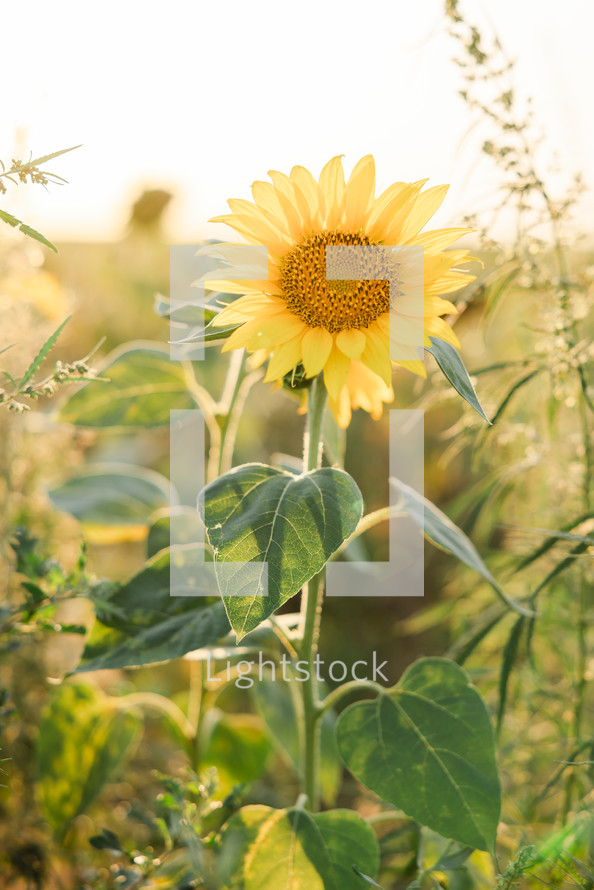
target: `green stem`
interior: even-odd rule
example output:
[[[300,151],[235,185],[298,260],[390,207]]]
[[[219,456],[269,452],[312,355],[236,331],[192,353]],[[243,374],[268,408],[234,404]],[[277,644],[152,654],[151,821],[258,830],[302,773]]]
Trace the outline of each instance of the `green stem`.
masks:
[[[303,781],[303,791],[307,796],[309,808],[315,812],[319,807],[319,770],[320,748],[319,699],[316,665],[322,606],[324,570],[311,579],[302,594],[302,618],[303,634],[299,652],[301,659],[307,663],[308,677],[302,685],[303,719],[302,733]],[[304,441],[304,470],[311,471],[316,469],[321,465],[322,445],[322,425],[327,393],[321,375],[314,382],[308,396],[308,416]]]
[[[206,691],[206,674],[203,661],[193,661],[190,665],[190,678],[188,712],[188,719],[193,731],[193,743],[192,760],[194,769],[198,772],[200,767],[201,752],[200,747],[202,727],[202,720],[204,708]]]
[[[229,436],[234,409],[242,383],[245,360],[245,350],[240,350],[232,353],[221,399],[217,407],[217,414],[221,419],[221,445],[218,457],[218,475],[222,474],[231,468],[235,435]]]
[[[372,681],[360,680],[353,680],[338,687],[328,694],[319,707],[319,717],[332,708],[345,697],[354,692],[359,692],[363,691],[372,692],[376,694],[382,694],[386,693],[386,688]]]
[[[320,374],[313,382],[308,398],[308,410],[307,421],[304,439],[304,470],[309,471],[317,469],[321,464],[322,440],[322,426],[327,394],[322,377]]]

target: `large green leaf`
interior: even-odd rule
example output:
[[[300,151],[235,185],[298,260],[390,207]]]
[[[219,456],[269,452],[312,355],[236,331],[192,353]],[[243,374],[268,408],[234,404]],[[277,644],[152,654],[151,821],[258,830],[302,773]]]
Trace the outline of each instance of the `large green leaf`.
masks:
[[[38,781],[37,788],[45,815],[58,838],[63,837],[73,819],[84,812],[130,754],[138,738],[141,726],[139,718],[130,710],[124,711],[111,708],[97,692],[87,686],[65,684],[58,689],[42,717],[36,751]]]
[[[472,408],[485,420],[490,424],[491,422],[485,413],[479,401],[467,371],[457,349],[448,343],[436,337],[430,337],[432,347],[425,347],[426,351],[432,354],[445,377]]]
[[[172,552],[165,549],[149,560],[143,569],[126,583],[114,589],[106,596],[94,601],[97,619],[76,672],[139,666],[174,659],[219,640],[229,632],[230,628],[224,607],[219,598],[211,572],[204,572],[196,581],[195,596],[170,596],[170,575]],[[173,552],[174,559],[183,561],[185,554],[183,550]]]
[[[297,476],[262,464],[247,464],[229,472],[206,487],[200,497],[200,508],[215,555],[217,578],[231,624],[239,640],[299,591],[305,583],[322,569],[329,558],[355,529],[364,509],[361,496],[355,481],[342,470],[326,468]]]
[[[87,524],[127,526],[148,525],[149,518],[154,511],[167,505],[170,497],[170,486],[168,480],[156,472],[128,464],[106,464],[93,466],[87,465],[60,485],[48,492],[50,498],[57,508],[73,515],[80,521]]]
[[[360,702],[349,707],[340,715],[337,728],[339,750],[346,765],[357,778],[387,801],[421,824],[464,845],[493,851],[500,810],[500,792],[492,727],[484,702],[461,667],[444,659],[429,658],[418,661],[406,671],[398,685],[373,701]]]
[[[493,588],[502,601],[512,610],[527,617],[532,617],[534,612],[511,598],[502,587],[487,567],[472,542],[461,529],[454,524],[439,508],[408,485],[395,477],[391,477],[390,482],[398,491],[403,501],[403,507],[427,538],[439,547],[454,555],[461,561],[479,573]]]
[[[278,810],[257,806],[242,808],[229,822],[223,835],[222,859],[225,874],[221,876],[224,890],[279,890],[284,887],[293,890],[361,890],[366,884],[354,869],[370,875],[376,875],[379,860],[377,840],[371,827],[352,810],[332,810],[314,815],[298,808]]]
[[[62,406],[58,415],[60,420],[81,426],[118,428],[168,426],[170,421],[170,410],[196,408],[195,403],[188,392],[183,368],[177,363],[170,360],[168,348],[154,343],[126,344],[109,355],[101,373],[106,380],[91,381],[71,396]]]

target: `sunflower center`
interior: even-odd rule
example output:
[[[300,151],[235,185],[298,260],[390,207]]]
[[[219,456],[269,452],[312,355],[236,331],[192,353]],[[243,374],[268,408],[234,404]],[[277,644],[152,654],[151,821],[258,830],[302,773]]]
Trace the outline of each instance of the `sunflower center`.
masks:
[[[341,264],[345,280],[326,280],[326,247],[330,245],[363,246],[379,246],[379,242],[372,240],[363,234],[334,232],[329,231],[313,235],[300,241],[283,259],[281,265],[281,285],[284,298],[289,308],[310,327],[322,327],[334,334],[344,330],[366,328],[382,314],[390,310],[390,279],[395,280],[395,264],[384,251],[362,252],[361,257],[346,258]],[[362,265],[371,280],[347,280],[351,270],[353,277],[359,274]]]

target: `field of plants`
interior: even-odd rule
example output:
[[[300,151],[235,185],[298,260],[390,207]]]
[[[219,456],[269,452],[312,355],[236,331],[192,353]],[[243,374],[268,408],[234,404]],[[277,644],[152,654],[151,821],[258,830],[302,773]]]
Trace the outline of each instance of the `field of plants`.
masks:
[[[0,193],[0,888],[11,890],[380,890],[594,888],[594,596],[594,257],[576,236],[571,217],[583,196],[580,178],[559,196],[534,158],[539,124],[516,96],[515,72],[498,41],[467,23],[454,0],[444,8],[464,100],[501,182],[493,207],[436,230],[429,221],[446,196],[441,186],[398,182],[376,195],[373,157],[328,160],[321,173],[298,166],[253,184],[253,202],[231,199],[219,239],[182,252],[204,285],[178,296],[169,283],[181,254],[170,252],[161,220],[172,195],[155,187],[137,197],[125,235],[115,243],[57,243],[10,212],[14,191],[51,184],[53,154],[27,160],[3,158]],[[399,473],[393,461],[396,415],[405,416],[413,462]],[[326,274],[333,250],[343,253],[350,274]],[[408,562],[405,583],[385,571]],[[358,595],[344,595],[348,570]],[[411,482],[419,463],[425,487]],[[271,161],[263,144],[261,176]],[[502,217],[508,236],[493,236]]]

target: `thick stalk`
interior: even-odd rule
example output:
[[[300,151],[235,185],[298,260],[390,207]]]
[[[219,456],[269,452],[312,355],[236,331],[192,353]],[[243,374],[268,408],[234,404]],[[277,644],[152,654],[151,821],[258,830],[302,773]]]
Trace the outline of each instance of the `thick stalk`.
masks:
[[[307,678],[302,685],[303,717],[302,740],[303,775],[302,774],[303,792],[307,797],[309,809],[316,811],[319,806],[319,769],[320,747],[319,700],[316,663],[322,606],[324,572],[322,571],[308,582],[307,589],[302,595],[302,618],[303,634],[300,649],[300,658],[307,663]],[[308,398],[308,415],[304,443],[304,470],[309,471],[317,469],[321,465],[322,442],[322,427],[326,395],[325,387],[321,375],[314,382]]]

